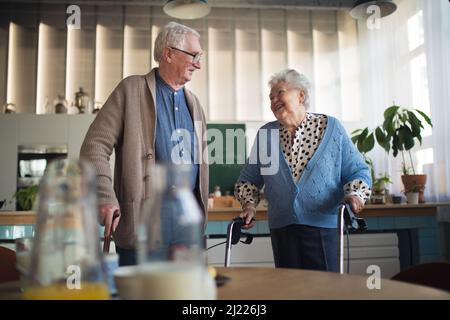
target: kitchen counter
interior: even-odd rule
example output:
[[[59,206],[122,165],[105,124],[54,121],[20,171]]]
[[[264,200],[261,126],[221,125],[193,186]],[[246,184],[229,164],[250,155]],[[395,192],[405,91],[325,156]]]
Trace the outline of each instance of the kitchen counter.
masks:
[[[368,205],[364,209],[359,216],[366,218],[375,217],[391,217],[414,216],[436,216],[438,207],[450,206],[450,203],[446,202],[447,203],[427,203],[415,205],[405,204]],[[36,211],[0,211],[0,225],[11,225],[34,224],[36,217]],[[221,208],[212,208],[208,210],[209,221],[229,221],[240,214],[241,210],[240,208],[225,207]],[[267,220],[267,208],[262,207],[258,207],[256,216],[257,220]]]
[[[391,217],[414,216],[436,216],[438,207],[443,207],[450,206],[450,202],[443,203],[427,203],[414,205],[408,204],[396,204],[374,205],[366,205],[363,211],[358,215],[365,218],[376,217]],[[209,221],[228,221],[240,214],[241,209],[237,208],[233,208],[213,208],[208,210]],[[267,208],[262,207],[258,207],[256,215],[257,220],[267,220]]]

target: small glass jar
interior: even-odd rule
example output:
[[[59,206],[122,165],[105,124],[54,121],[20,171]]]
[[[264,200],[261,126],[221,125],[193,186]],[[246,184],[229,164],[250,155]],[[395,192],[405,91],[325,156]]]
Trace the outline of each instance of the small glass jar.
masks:
[[[16,112],[16,108],[15,104],[11,103],[7,103],[3,106],[3,110],[5,114],[15,114]]]
[[[63,95],[58,95],[58,98],[55,100],[54,105],[54,109],[55,113],[60,114],[66,114],[68,111],[68,102],[64,97]]]

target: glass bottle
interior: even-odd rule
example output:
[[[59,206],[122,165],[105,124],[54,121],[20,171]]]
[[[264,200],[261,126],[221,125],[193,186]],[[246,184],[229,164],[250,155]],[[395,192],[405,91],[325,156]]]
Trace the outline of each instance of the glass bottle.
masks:
[[[88,108],[89,99],[88,94],[85,92],[84,92],[82,87],[80,87],[78,92],[75,93],[75,105],[78,109],[80,114],[81,113],[85,113],[87,106]]]
[[[221,191],[221,190],[220,186],[215,186],[214,191],[214,197],[220,197],[222,196]]]
[[[63,97],[65,96],[60,94],[57,99],[55,99],[54,105],[54,109],[55,113],[60,114],[64,114],[68,112],[68,101]]]
[[[24,299],[108,299],[109,295],[107,281],[102,260],[97,222],[97,211],[96,174],[92,166],[85,162],[62,160],[56,160],[49,164],[41,181],[39,189],[39,202],[35,235],[31,255],[31,262],[24,294]]]
[[[50,103],[48,96],[46,96],[44,100],[43,106],[42,108],[45,114],[50,114],[54,113],[53,111],[53,107]]]
[[[203,217],[198,204],[190,187],[190,168],[186,165],[156,165],[150,171],[150,178],[152,182],[152,195],[142,203],[140,223],[138,227],[138,262],[141,268],[142,284],[142,299],[215,299],[215,287],[211,288],[206,267],[205,251],[203,233]]]

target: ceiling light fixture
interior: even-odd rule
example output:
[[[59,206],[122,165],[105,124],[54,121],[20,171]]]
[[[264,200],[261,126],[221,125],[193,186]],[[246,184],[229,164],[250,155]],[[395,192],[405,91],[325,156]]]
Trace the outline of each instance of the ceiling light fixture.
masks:
[[[356,19],[364,18],[368,18],[374,12],[367,12],[368,7],[373,5],[380,8],[380,18],[384,17],[389,15],[395,11],[398,6],[390,0],[357,0],[354,5],[350,11],[351,16]]]
[[[195,19],[202,18],[209,14],[211,9],[207,1],[208,0],[170,0],[164,5],[163,10],[166,14],[175,18],[182,19]]]

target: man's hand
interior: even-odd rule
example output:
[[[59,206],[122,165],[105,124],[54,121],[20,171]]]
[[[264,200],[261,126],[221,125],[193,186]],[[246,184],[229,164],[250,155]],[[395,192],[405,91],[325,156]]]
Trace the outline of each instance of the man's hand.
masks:
[[[363,210],[364,204],[360,197],[353,195],[347,195],[346,197],[345,195],[344,202],[345,202],[351,205],[352,209],[355,214],[359,213]]]
[[[104,232],[104,236],[105,238],[109,238],[111,234],[111,228],[113,232],[114,232],[118,225],[120,218],[120,207],[116,205],[110,204],[104,204],[100,206],[100,224],[105,227]]]
[[[256,209],[255,205],[251,203],[247,203],[243,208],[243,210],[240,216],[245,221],[245,225],[241,227],[244,229],[249,229],[253,227],[256,223],[256,221],[251,219],[256,215]]]

